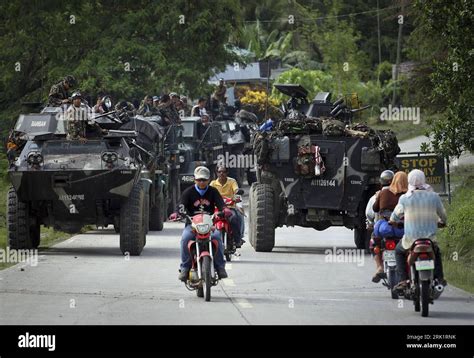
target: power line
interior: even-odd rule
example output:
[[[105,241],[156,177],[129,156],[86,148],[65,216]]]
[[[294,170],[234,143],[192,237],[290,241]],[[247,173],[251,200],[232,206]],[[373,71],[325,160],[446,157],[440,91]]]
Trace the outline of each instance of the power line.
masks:
[[[331,18],[338,18],[355,16],[362,15],[370,13],[375,13],[394,9],[401,8],[401,6],[394,6],[390,7],[387,7],[387,8],[371,10],[360,12],[352,13],[337,15],[331,15],[308,19],[296,20],[299,22],[308,22],[321,20]],[[285,22],[289,19],[285,18],[281,18],[283,19],[275,20],[246,20],[242,22],[247,23],[254,23],[258,22],[265,23],[279,23],[285,21]],[[412,6],[412,4],[409,5],[404,8]]]

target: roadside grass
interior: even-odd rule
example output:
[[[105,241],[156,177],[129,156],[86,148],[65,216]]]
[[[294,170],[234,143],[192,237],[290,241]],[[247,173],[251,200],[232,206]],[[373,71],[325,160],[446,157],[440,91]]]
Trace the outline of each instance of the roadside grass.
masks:
[[[446,278],[449,283],[470,293],[474,293],[474,207],[473,203],[474,193],[474,165],[465,165],[455,167],[451,175],[451,185],[455,188],[452,197],[452,203],[448,204],[447,198],[444,199],[444,204],[447,211],[448,219],[448,224],[446,228],[440,230],[438,236],[438,242],[442,251],[443,257],[443,266]]]

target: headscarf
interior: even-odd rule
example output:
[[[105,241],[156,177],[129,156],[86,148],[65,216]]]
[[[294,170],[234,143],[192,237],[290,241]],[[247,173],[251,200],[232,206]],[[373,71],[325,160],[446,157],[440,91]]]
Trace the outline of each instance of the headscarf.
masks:
[[[408,175],[408,191],[406,195],[408,198],[412,195],[415,190],[422,190],[433,191],[432,187],[424,182],[426,181],[425,175],[421,170],[417,169],[413,169]]]
[[[408,189],[408,177],[406,173],[402,171],[398,171],[394,176],[392,181],[389,187],[389,189],[392,193],[396,195],[399,194],[406,193]]]
[[[199,192],[200,196],[204,196],[204,195],[207,191],[209,187],[209,185],[205,187],[207,188],[202,189],[201,190],[197,184],[195,184],[195,188],[197,192],[198,190],[198,194]]]

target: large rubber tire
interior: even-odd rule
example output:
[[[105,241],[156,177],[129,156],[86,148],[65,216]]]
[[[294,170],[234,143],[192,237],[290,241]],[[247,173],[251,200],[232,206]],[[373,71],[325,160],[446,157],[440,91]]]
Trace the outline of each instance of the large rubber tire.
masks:
[[[155,202],[155,206],[151,208],[150,215],[150,219],[149,226],[150,230],[155,231],[161,231],[163,230],[164,222],[164,197],[162,192],[160,192],[156,197]]]
[[[31,216],[29,210],[29,204],[24,202],[19,201],[15,188],[11,187],[8,192],[7,197],[7,218],[8,240],[8,244],[11,249],[34,249],[38,247],[40,243],[40,226],[37,221],[37,219]]]
[[[145,244],[146,236],[145,230],[146,226],[145,221],[145,214],[146,194],[141,182],[138,182],[133,188],[127,201],[122,206],[120,212],[120,248],[124,256],[127,252],[132,256],[136,256],[140,255]]]
[[[389,286],[391,294],[392,299],[398,299],[399,297],[396,291],[393,290],[393,288],[397,285],[398,281],[397,273],[396,268],[390,268],[387,274],[388,275],[387,279]]]
[[[209,302],[211,299],[211,289],[212,285],[211,278],[211,260],[209,256],[205,256],[203,259],[202,266],[202,271],[204,282],[203,284],[204,296],[205,301]]]
[[[422,317],[428,317],[429,313],[430,290],[430,281],[421,281],[421,313]]]
[[[275,241],[274,197],[272,188],[267,184],[254,184],[252,187],[251,195],[249,199],[251,203],[250,221],[249,238],[251,244],[254,248],[256,252],[271,252],[274,247]]]

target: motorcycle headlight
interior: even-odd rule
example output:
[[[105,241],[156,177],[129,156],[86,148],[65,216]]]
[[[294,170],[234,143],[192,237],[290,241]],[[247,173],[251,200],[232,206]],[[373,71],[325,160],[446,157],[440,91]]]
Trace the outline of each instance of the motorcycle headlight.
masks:
[[[196,230],[199,234],[205,234],[209,232],[210,230],[210,225],[208,224],[197,224],[196,226],[195,224]]]

